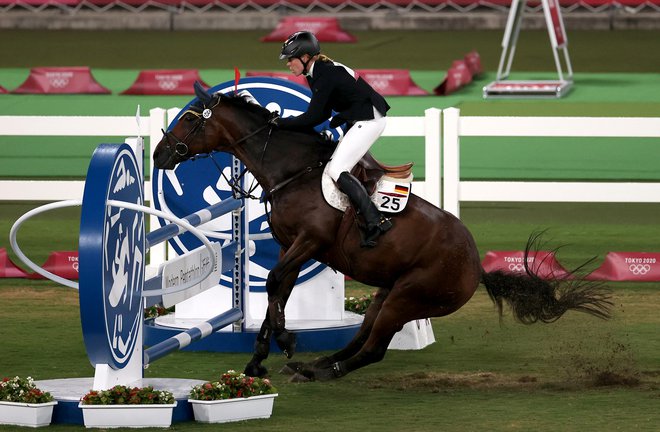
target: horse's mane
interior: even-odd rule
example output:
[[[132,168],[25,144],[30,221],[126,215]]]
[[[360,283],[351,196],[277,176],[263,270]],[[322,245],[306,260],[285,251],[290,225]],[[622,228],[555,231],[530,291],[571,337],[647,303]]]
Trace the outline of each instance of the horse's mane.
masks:
[[[217,94],[213,96],[216,101],[221,98],[222,102],[227,103],[233,107],[254,114],[265,121],[272,114],[268,109],[258,104],[255,100],[251,98],[249,94],[235,93],[221,95]],[[308,130],[281,130],[281,132],[307,136],[313,143],[321,146],[322,154],[328,153],[327,158],[331,155],[334,150],[336,143],[332,144],[328,142],[321,134],[311,128]],[[203,108],[200,101],[197,101],[190,107],[201,112]]]
[[[237,108],[246,110],[253,113],[259,114],[265,118],[266,118],[270,115],[270,111],[264,107],[253,101],[248,94],[233,93],[226,96],[225,100]]]

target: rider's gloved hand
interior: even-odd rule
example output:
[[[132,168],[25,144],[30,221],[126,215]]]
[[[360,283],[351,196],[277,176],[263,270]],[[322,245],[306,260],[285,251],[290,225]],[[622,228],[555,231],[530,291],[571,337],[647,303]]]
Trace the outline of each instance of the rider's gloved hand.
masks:
[[[277,127],[279,126],[279,121],[280,117],[278,112],[274,111],[276,112],[271,112],[271,113],[268,119],[268,124],[272,126]]]
[[[346,123],[346,119],[344,119],[341,115],[337,114],[331,120],[329,124],[330,128],[335,128],[340,126]]]
[[[330,131],[326,129],[326,130],[321,131],[320,134],[325,145],[326,144],[333,144],[334,142],[334,137],[331,131]]]

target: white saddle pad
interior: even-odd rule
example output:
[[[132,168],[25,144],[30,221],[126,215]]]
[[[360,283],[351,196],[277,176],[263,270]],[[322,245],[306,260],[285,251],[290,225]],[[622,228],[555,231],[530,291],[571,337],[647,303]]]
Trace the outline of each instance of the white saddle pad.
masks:
[[[328,166],[326,164],[322,177],[321,183],[323,195],[327,203],[334,208],[343,212],[350,206],[350,202],[347,196],[339,190],[335,182],[327,173]]]
[[[411,189],[411,185],[413,177],[412,174],[406,179],[395,179],[385,176],[379,181],[376,187],[376,191],[370,197],[376,206],[381,211],[391,213],[397,213],[402,211],[406,206]],[[334,208],[343,212],[351,205],[347,196],[339,190],[336,184],[327,173],[327,165],[323,173],[321,183],[323,195],[327,203]]]

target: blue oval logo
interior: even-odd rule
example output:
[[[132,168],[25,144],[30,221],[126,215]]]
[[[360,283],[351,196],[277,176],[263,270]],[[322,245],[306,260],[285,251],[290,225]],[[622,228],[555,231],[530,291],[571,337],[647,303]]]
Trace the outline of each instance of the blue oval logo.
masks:
[[[226,179],[231,177],[231,155],[217,152],[206,158],[200,158],[181,163],[173,170],[160,170],[154,167],[152,174],[152,188],[155,205],[157,209],[182,217],[231,197],[231,189]],[[276,78],[252,77],[240,80],[236,90],[247,92],[261,105],[272,111],[278,111],[282,117],[294,116],[305,112],[311,98],[310,90],[292,82]],[[255,291],[264,291],[268,273],[278,261],[280,247],[271,237],[264,204],[253,200],[246,200],[249,214],[250,251],[250,290]],[[231,215],[226,215],[199,227],[210,240],[225,243],[231,240]],[[180,254],[193,250],[201,245],[198,239],[189,232],[169,240],[170,245]],[[302,267],[297,283],[305,282],[320,273],[327,266],[315,261],[310,261]],[[210,92],[230,93],[235,90],[234,81],[229,81],[211,88]],[[264,192],[248,172],[245,182],[247,190],[254,186],[253,195],[260,196]],[[221,284],[230,287],[231,277],[223,274]],[[330,129],[328,121],[316,128],[320,131]],[[331,131],[337,140],[343,132],[338,128]],[[179,114],[187,109],[197,99],[193,99]],[[176,120],[169,125],[168,131],[176,124]],[[159,219],[161,226],[166,223]]]
[[[101,144],[93,155],[86,181],[81,218],[80,253],[80,305],[84,339],[91,364],[108,364],[117,369],[123,368],[129,361],[136,345],[141,342],[138,330],[143,318],[141,294],[144,282],[145,248],[145,233],[144,216],[142,212],[106,205],[106,200],[117,200],[143,205],[144,200],[141,177],[134,154],[127,145]]]

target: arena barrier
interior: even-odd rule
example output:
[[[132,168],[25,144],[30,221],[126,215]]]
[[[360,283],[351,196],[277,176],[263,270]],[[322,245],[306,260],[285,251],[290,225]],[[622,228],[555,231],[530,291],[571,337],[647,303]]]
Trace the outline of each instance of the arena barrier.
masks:
[[[91,142],[98,142],[99,137],[116,137],[123,140],[127,137],[139,136],[148,138],[147,144],[159,142],[162,136],[161,130],[166,127],[166,110],[161,108],[155,108],[149,111],[149,116],[140,118],[139,108],[136,116],[0,116],[0,136],[85,137],[98,138]],[[56,201],[82,199],[85,180],[50,180],[0,180],[0,201],[41,201],[52,202]],[[148,181],[145,186],[146,200],[151,201],[150,193],[151,189]],[[147,160],[146,170],[150,173],[151,161]]]
[[[442,145],[443,171],[442,208],[459,217],[461,201],[520,202],[573,202],[656,203],[660,202],[660,182],[538,182],[516,181],[460,181],[460,137],[632,137],[655,138],[660,137],[660,118],[554,117],[482,117],[478,116],[460,117],[460,109],[454,108],[443,109],[443,136]]]
[[[179,111],[178,108],[165,109],[161,108],[150,109],[148,117],[130,116],[0,116],[0,136],[75,136],[98,137],[120,137],[139,136],[146,137],[145,146],[146,159],[145,172],[151,172],[151,165],[153,150],[162,137],[162,131]],[[388,117],[388,124],[382,136],[387,137],[424,137],[426,173],[424,181],[415,181],[413,185],[416,194],[440,207],[440,109],[429,108],[420,116],[396,116]],[[0,180],[0,201],[44,201],[49,202],[82,198],[85,180]],[[148,180],[145,185],[146,201],[151,201],[151,186]]]

